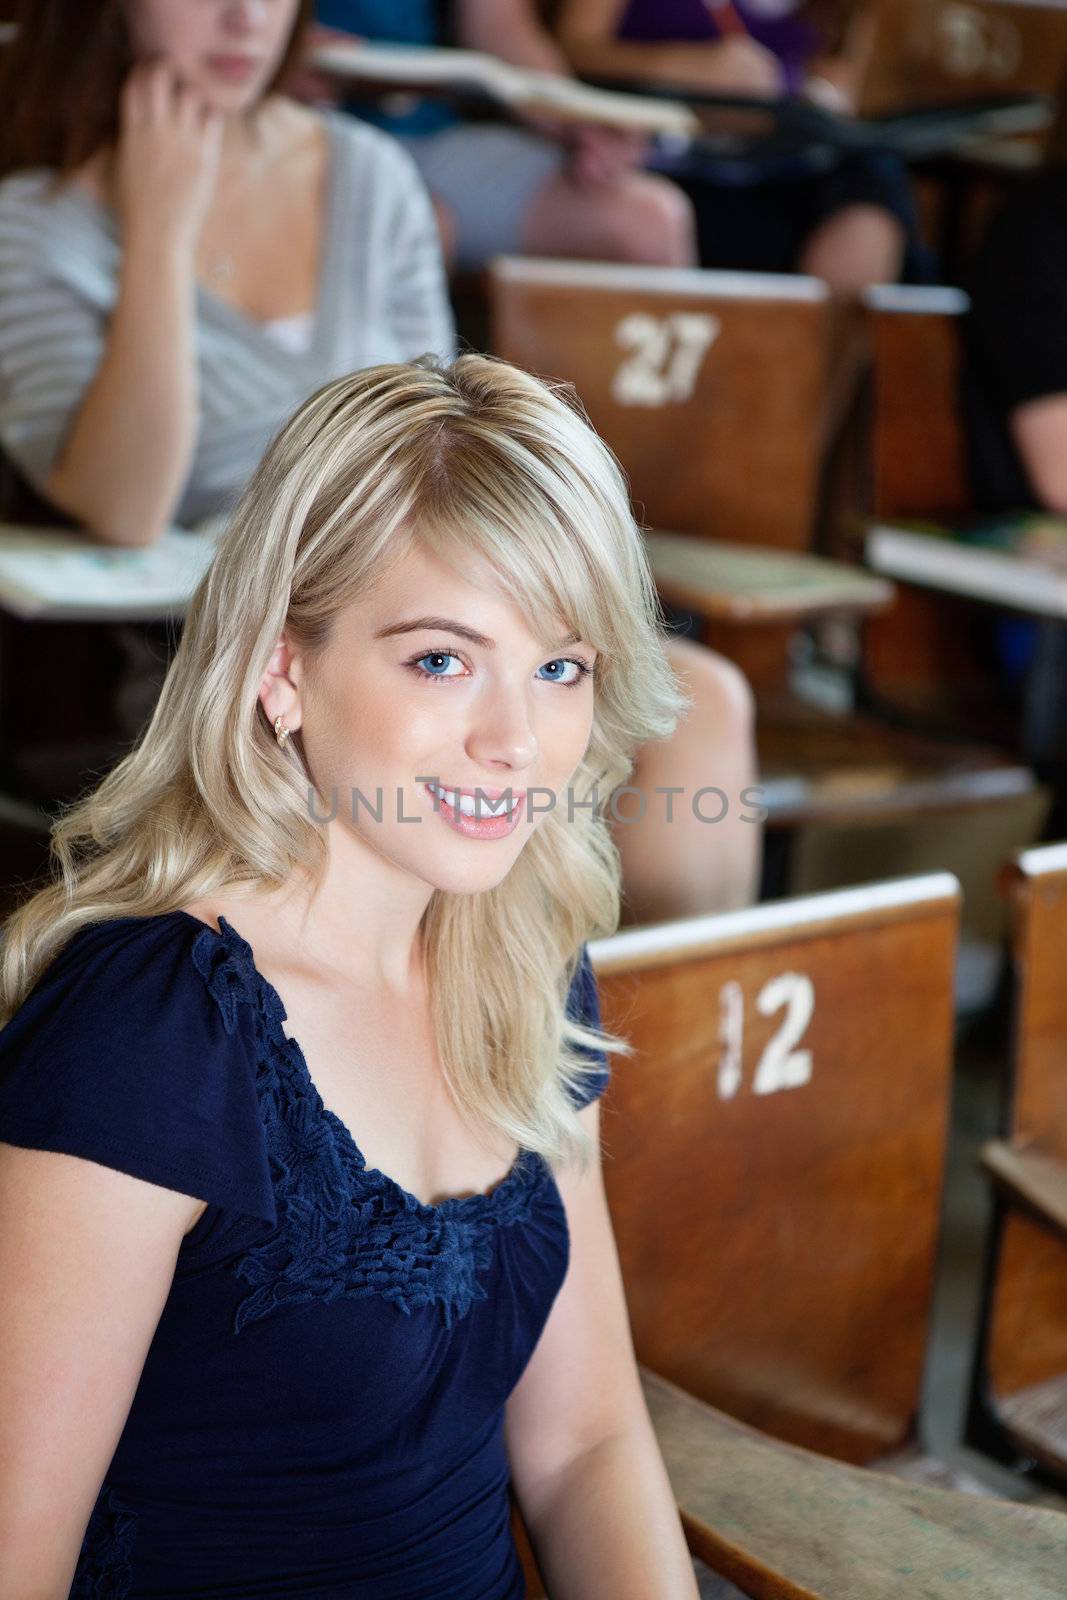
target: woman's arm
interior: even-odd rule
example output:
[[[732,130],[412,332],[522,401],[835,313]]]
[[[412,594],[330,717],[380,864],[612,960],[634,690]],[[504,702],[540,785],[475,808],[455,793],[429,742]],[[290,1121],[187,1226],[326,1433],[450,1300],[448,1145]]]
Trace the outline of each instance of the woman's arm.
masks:
[[[561,1600],[697,1600],[697,1585],[676,1505],[640,1385],[599,1157],[584,1176],[562,1173],[558,1180],[571,1237],[568,1273],[528,1366],[506,1405],[506,1438],[516,1496],[548,1593]],[[599,1145],[599,1100],[578,1113]]]
[[[85,1528],[126,1419],[170,1285],[182,1239],[201,1206],[195,1199],[78,1157],[0,1143],[0,1282],[5,1286],[0,1311],[0,1592],[6,1600],[67,1600]]]
[[[560,43],[577,72],[590,77],[638,80],[700,91],[773,96],[781,92],[784,83],[781,66],[774,54],[750,38],[733,36],[709,43],[624,41],[614,37],[624,0],[562,0],[556,30]]]
[[[463,47],[492,54],[516,66],[533,70],[558,72],[570,76],[571,68],[565,54],[544,25],[532,0],[457,0],[456,29],[459,42]]]
[[[221,139],[221,119],[177,85],[170,67],[159,63],[135,69],[123,93],[121,132],[116,158],[118,197],[123,252],[117,303],[111,319],[104,356],[43,487],[47,497],[109,544],[145,546],[157,538],[171,517],[187,475],[195,443],[197,420],[195,333],[195,251],[201,221],[213,193]]]
[[[1035,496],[1047,510],[1067,517],[1067,392],[1039,398],[1018,406],[1009,415],[1009,427]]]

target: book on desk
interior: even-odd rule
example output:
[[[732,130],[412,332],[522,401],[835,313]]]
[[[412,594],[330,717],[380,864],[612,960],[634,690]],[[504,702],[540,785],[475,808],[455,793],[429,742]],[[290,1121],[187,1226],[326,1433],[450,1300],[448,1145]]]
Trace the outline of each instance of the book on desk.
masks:
[[[700,122],[693,110],[676,99],[644,96],[595,87],[559,73],[520,68],[486,53],[462,49],[372,43],[334,38],[315,47],[311,61],[317,70],[385,90],[415,89],[473,95],[511,110],[552,116],[563,121],[610,126],[633,132],[687,135],[698,133]]]
[[[194,529],[170,528],[152,545],[130,549],[95,542],[74,530],[0,523],[0,608],[19,618],[58,621],[143,621],[183,615],[198,584],[210,564],[226,518],[212,518]]]
[[[689,160],[695,168],[730,157],[761,163],[816,150],[883,150],[910,157],[940,152],[976,135],[1029,133],[1047,125],[1051,113],[1045,96],[1026,94],[985,94],[965,104],[931,104],[873,116],[850,116],[795,95],[771,100],[750,95],[696,91],[686,86],[656,86],[640,80],[597,80],[591,83],[556,73],[519,68],[492,55],[464,49],[385,44],[335,37],[316,46],[312,60],[318,70],[383,93],[408,90],[480,100],[512,112],[537,113],[570,122],[608,126],[659,137],[680,161]]]
[[[955,526],[908,522],[873,525],[866,538],[867,565],[885,577],[986,602],[1033,615],[1067,619],[1067,519],[1036,512],[982,520]]]

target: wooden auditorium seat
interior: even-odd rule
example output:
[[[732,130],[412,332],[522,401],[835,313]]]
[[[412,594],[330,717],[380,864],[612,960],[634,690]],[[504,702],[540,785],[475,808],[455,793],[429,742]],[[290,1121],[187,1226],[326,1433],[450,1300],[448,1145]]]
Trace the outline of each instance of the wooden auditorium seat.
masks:
[[[502,257],[489,268],[491,349],[539,375],[573,381],[594,425],[615,451],[629,477],[642,521],[657,528],[802,551],[810,546],[816,504],[831,348],[831,302],[825,285],[813,278]]]
[[[606,1027],[634,1045],[632,1057],[616,1056],[602,1115],[605,1176],[645,1395],[693,1556],[755,1600],[885,1600],[905,1593],[984,1600],[1015,1594],[1048,1600],[1059,1594],[1067,1549],[1067,1518],[931,1485],[915,1439],[943,1178],[952,1046],[952,968],[958,916],[958,884],[942,874],[618,933],[590,945]],[[514,1520],[532,1597],[546,1594],[517,1509]],[[734,1595],[702,1580],[702,1593]]]
[[[939,1226],[952,1064],[954,963],[959,907],[958,882],[944,872],[625,931],[590,945],[606,1027],[633,1045],[633,1057],[615,1057],[602,1120],[606,1179],[638,1359],[650,1369],[732,1416],[792,1443],[864,1465],[914,1445]]]
[[[996,1204],[982,1332],[976,1361],[969,1433],[970,1440],[1018,1463],[1033,1463],[1061,1482],[1067,1481],[1067,980],[1067,843],[1021,851],[1006,875],[1012,915],[1016,987],[1010,1096],[1004,1137],[986,1145],[982,1161],[995,1187]]]
[[[799,702],[787,690],[790,644],[807,601],[814,617],[824,574],[809,553],[824,452],[834,404],[830,394],[838,333],[825,287],[812,278],[659,269],[503,257],[489,271],[493,351],[542,376],[569,381],[628,474],[638,516],[655,529],[691,536],[692,554],[683,562],[676,538],[652,537],[649,551],[664,598],[702,616],[702,638],[741,665],[757,691],[760,770],[767,782],[768,825],[783,842],[801,825],[829,822],[848,826],[1010,802],[1034,788],[1030,771],[976,743],[950,748],[916,734],[899,737],[875,719],[830,714]],[[760,603],[758,591],[731,618],[718,603],[719,543],[751,547],[754,560],[793,561],[794,616]],[[865,599],[840,580],[841,600],[824,608],[856,615],[884,605],[884,598]],[[773,853],[774,874],[787,881],[785,847]],[[702,606],[698,569],[707,569]]]

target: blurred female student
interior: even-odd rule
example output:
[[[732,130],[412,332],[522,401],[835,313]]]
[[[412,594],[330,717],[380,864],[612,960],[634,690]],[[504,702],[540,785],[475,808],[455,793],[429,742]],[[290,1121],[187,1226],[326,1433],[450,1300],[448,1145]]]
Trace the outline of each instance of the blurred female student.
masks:
[[[0,208],[0,447],[42,498],[110,544],[151,544],[168,522],[192,523],[232,506],[275,431],[312,390],[336,375],[377,362],[452,351],[454,335],[432,208],[412,161],[395,141],[338,113],[313,112],[282,93],[287,71],[298,60],[310,0],[219,0],[193,5],[176,0],[28,0],[16,43],[3,53]]]

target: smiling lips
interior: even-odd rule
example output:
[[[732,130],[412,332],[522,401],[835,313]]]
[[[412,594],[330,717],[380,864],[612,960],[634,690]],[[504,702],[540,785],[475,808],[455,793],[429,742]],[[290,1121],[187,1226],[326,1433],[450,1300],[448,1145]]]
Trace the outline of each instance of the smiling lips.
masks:
[[[255,75],[260,66],[260,61],[254,57],[235,55],[216,55],[207,58],[208,67],[218,76],[242,81]]]
[[[484,839],[503,838],[512,832],[520,819],[525,791],[482,789],[455,789],[427,782],[424,787],[434,801],[434,809],[457,831],[468,837]]]

